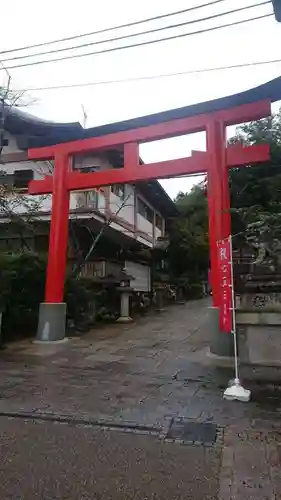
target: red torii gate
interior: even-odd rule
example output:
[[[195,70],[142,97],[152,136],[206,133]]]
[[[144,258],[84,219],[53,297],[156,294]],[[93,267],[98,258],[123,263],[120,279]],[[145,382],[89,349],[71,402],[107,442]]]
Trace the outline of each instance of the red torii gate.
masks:
[[[213,307],[220,308],[220,293],[217,257],[217,242],[229,236],[231,232],[229,187],[228,182],[228,168],[269,160],[269,147],[265,144],[246,147],[239,145],[227,147],[225,133],[227,126],[263,118],[271,115],[271,103],[268,99],[218,111],[180,118],[118,132],[28,150],[28,160],[54,160],[54,175],[29,182],[29,194],[45,194],[52,193],[52,209],[45,300],[40,309],[37,339],[44,341],[62,340],[65,335],[65,321],[66,307],[63,302],[67,252],[70,191],[92,189],[112,184],[136,182],[143,180],[167,178],[183,175],[207,172],[208,190],[210,251],[213,293]],[[202,131],[206,131],[207,141],[207,152],[193,152],[190,157],[143,165],[139,164],[139,143],[151,141]],[[90,152],[101,152],[116,147],[124,147],[124,168],[88,173],[83,173],[72,170],[72,159],[74,155]]]

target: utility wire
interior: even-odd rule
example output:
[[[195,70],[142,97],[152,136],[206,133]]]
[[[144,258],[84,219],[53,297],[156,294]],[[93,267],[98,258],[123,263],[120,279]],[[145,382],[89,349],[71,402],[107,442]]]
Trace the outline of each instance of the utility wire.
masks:
[[[273,15],[273,13],[270,13],[248,19],[245,19],[238,21],[204,29],[192,32],[179,34],[168,37],[152,40],[137,43],[133,44],[110,48],[92,52],[65,56],[58,58],[31,62],[19,65],[6,66],[6,69],[16,69],[55,62],[58,62],[66,60],[94,55],[98,55],[107,53],[114,52],[121,50],[145,46],[161,42],[168,41],[185,37],[209,32],[224,28],[230,27],[266,18]],[[0,67],[0,71],[4,70]]]
[[[162,19],[173,16],[178,15],[196,10],[216,4],[226,1],[227,0],[214,0],[200,5],[177,11],[148,18],[140,20],[125,24],[110,27],[87,33],[63,38],[31,45],[0,51],[0,55],[21,51],[29,49],[41,47],[72,40],[99,34],[108,32],[119,29],[126,28]]]
[[[90,42],[74,46],[63,48],[53,49],[48,51],[35,53],[24,55],[1,59],[3,63],[10,61],[20,60],[38,56],[41,56],[79,49],[111,42],[120,41],[148,34],[159,32],[165,30],[177,28],[193,24],[204,21],[208,21],[217,18],[235,13],[254,8],[271,3],[271,0],[267,0],[260,3],[251,5],[238,8],[233,10],[220,13],[214,14],[210,16],[187,21],[179,23],[152,29],[146,30],[144,31],[107,39]]]
[[[65,89],[72,88],[77,88],[95,86],[111,84],[122,83],[126,83],[139,81],[159,79],[164,78],[187,75],[221,71],[235,69],[265,65],[281,63],[281,59],[275,59],[273,60],[252,62],[226,66],[222,66],[209,68],[204,68],[185,71],[179,72],[159,74],[128,78],[120,79],[81,83],[60,85],[55,86],[43,87],[32,88],[17,90],[16,88],[15,92],[34,92]]]

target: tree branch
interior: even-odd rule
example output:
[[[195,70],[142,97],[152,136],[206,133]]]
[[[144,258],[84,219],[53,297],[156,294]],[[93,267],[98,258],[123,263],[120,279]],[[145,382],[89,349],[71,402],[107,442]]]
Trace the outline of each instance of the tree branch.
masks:
[[[122,203],[116,212],[110,216],[107,220],[103,225],[98,233],[94,239],[82,263],[80,263],[74,268],[74,272],[76,275],[80,273],[82,268],[88,260],[98,243],[106,228],[110,226],[113,221],[112,215],[113,216],[117,216],[120,211],[126,206],[126,202],[130,196],[130,194],[129,193],[124,199]],[[90,230],[87,226],[87,229],[90,233]]]

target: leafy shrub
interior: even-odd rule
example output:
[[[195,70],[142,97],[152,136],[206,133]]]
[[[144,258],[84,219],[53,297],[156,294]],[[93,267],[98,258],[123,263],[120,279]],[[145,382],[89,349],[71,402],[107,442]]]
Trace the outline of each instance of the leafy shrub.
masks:
[[[192,283],[188,285],[187,286],[185,290],[186,298],[189,299],[194,300],[199,299],[203,297],[203,287],[201,283]]]
[[[44,295],[47,259],[43,256],[27,251],[10,254],[0,253],[0,308],[3,312],[3,335],[5,341],[18,337],[35,334],[37,326],[39,305],[44,299]],[[91,279],[74,277],[70,275],[66,278],[65,293],[65,300],[67,304],[67,327],[74,331],[86,331],[97,321],[113,321],[118,317],[120,309],[120,295],[115,285],[107,285],[103,287],[94,283]],[[184,285],[186,299],[196,299],[202,297],[202,285],[197,282],[191,283],[187,280]]]
[[[37,328],[39,305],[44,299],[44,294],[46,274],[46,258],[33,252],[21,252],[13,254],[0,253],[0,307],[3,312],[3,335],[5,341],[35,333]],[[101,319],[115,319],[119,304],[116,290],[103,290],[90,279],[67,276],[65,290],[65,300],[67,304],[67,326],[74,330],[85,331],[94,323],[96,318]]]
[[[14,254],[0,254],[0,304],[3,311],[3,330],[4,340],[13,335],[18,335],[25,334],[36,329],[38,314],[38,307],[44,296],[44,291],[46,264],[43,259],[39,259],[37,255],[31,252],[22,252]]]
[[[96,310],[95,303],[98,292],[97,288],[90,279],[68,276],[65,285],[65,300],[67,304],[67,326],[73,330],[83,331],[88,329],[95,321]]]

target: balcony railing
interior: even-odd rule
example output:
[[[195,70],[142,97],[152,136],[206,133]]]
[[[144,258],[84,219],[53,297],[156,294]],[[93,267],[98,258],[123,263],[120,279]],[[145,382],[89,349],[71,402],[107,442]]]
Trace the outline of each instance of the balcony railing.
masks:
[[[113,261],[103,260],[96,261],[86,262],[83,267],[80,274],[84,277],[91,278],[98,278],[115,277],[119,276],[122,270],[122,263],[117,262]]]
[[[97,209],[98,207],[98,192],[96,191],[87,191],[85,192],[80,192],[76,194],[76,200],[77,204],[76,208],[83,209]]]

